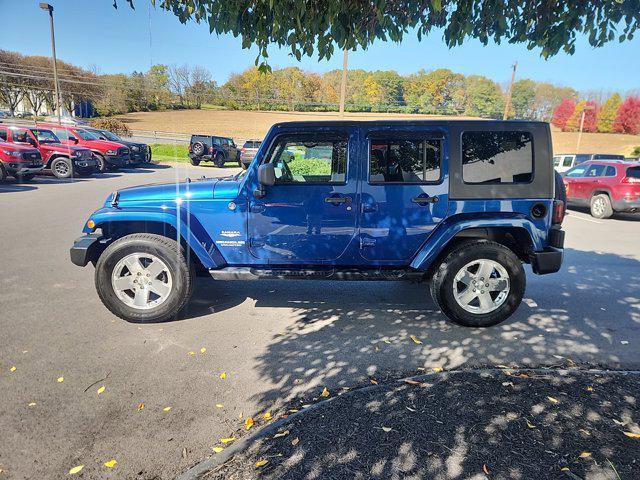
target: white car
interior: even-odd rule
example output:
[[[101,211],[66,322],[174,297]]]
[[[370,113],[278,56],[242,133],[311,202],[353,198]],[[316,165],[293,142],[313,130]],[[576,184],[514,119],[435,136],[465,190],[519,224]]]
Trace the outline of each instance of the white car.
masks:
[[[553,156],[553,162],[554,168],[558,173],[562,174],[577,165],[590,160],[623,160],[625,159],[624,155],[610,154],[557,154]]]

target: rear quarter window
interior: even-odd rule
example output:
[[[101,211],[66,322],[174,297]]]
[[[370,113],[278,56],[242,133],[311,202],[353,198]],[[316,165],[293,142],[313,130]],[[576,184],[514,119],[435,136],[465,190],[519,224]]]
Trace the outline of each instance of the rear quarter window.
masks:
[[[514,184],[531,183],[533,179],[533,138],[529,132],[517,131],[464,131],[462,135],[462,176],[465,184]]]
[[[7,132],[5,130],[1,129],[0,130],[0,140],[5,141],[7,141]]]
[[[636,167],[633,167],[627,168],[626,172],[626,176],[627,178],[631,178],[638,179],[640,182],[640,166]]]

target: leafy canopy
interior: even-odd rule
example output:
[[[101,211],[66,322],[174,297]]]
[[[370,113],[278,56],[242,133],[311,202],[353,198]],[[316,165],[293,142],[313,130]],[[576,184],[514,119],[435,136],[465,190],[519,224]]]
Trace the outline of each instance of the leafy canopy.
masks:
[[[528,49],[540,48],[542,56],[546,58],[562,51],[574,54],[576,37],[580,33],[587,35],[590,44],[596,48],[617,38],[620,42],[631,39],[640,25],[640,0],[361,0],[177,0],[151,0],[153,5],[174,13],[183,24],[189,21],[208,24],[211,33],[241,35],[243,48],[257,46],[260,52],[256,64],[263,58],[262,66],[266,69],[267,47],[271,44],[289,48],[298,61],[303,55],[311,56],[317,52],[319,59],[331,57],[336,50],[361,48],[365,49],[376,40],[400,42],[405,34],[415,31],[419,40],[436,28],[444,28],[444,42],[450,47],[459,45],[469,38],[476,38],[486,45],[491,39],[495,42],[525,43]],[[135,0],[125,0],[133,9]]]

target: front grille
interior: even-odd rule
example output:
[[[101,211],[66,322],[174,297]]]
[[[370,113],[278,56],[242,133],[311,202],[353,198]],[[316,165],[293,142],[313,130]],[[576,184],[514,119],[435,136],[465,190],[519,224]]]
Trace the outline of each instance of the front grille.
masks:
[[[118,156],[128,156],[129,154],[129,149],[124,147],[118,149]]]
[[[25,160],[38,163],[41,161],[41,156],[39,152],[31,152],[27,153],[22,153],[22,158]]]

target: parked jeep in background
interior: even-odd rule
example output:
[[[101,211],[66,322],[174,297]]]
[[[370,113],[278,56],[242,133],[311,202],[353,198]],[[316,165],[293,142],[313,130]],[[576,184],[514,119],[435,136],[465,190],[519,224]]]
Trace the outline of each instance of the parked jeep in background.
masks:
[[[0,140],[0,182],[5,180],[9,174],[19,181],[31,181],[44,167],[40,152],[36,149],[30,146],[26,146],[5,142]],[[2,133],[0,131],[0,138]]]
[[[104,140],[119,143],[129,148],[130,152],[130,165],[138,165],[151,162],[152,152],[151,154],[151,149],[146,143],[135,142],[124,140],[117,135],[107,130],[86,126],[82,128],[97,136],[100,140]]]
[[[191,164],[196,166],[205,161],[213,161],[217,167],[223,167],[225,163],[231,162],[236,163],[240,166],[240,151],[232,139],[227,137],[196,135],[192,135],[189,146],[189,156]]]
[[[601,160],[585,162],[569,170],[564,177],[568,206],[589,207],[592,216],[601,219],[609,218],[616,212],[640,212],[640,162],[634,161],[609,161]]]
[[[555,196],[550,129],[547,123],[516,121],[335,121],[280,123],[272,127],[248,170],[233,177],[130,188],[116,191],[89,218],[70,252],[72,262],[81,266],[94,263],[97,292],[107,309],[125,320],[143,322],[172,319],[186,305],[193,290],[196,271],[209,273],[216,280],[280,279],[402,280],[429,281],[432,298],[445,315],[459,324],[477,327],[493,325],[507,319],[520,305],[527,284],[523,264],[530,263],[535,274],[558,272],[562,263],[564,236],[561,226],[565,206]]]
[[[563,174],[575,166],[591,160],[623,160],[625,159],[624,155],[612,154],[557,154],[553,156],[553,164],[556,171]]]
[[[129,148],[118,142],[100,140],[99,137],[88,131],[82,126],[47,124],[39,124],[42,128],[47,128],[53,131],[63,144],[85,147],[91,150],[98,162],[98,172],[105,172],[108,170],[114,170],[126,166],[130,163],[130,155]]]
[[[70,178],[76,175],[83,176],[88,176],[95,172],[98,164],[91,151],[91,150],[73,145],[63,145],[52,131],[44,128],[31,128],[0,125],[0,139],[9,143],[30,146],[39,150],[46,169],[50,169],[57,178],[64,179]]]
[[[261,140],[247,140],[243,145],[240,151],[240,160],[242,168],[246,170],[250,164],[258,150],[262,142]]]

